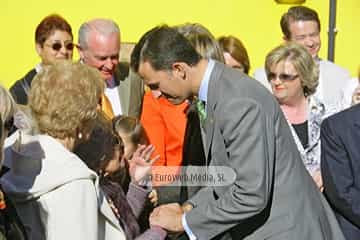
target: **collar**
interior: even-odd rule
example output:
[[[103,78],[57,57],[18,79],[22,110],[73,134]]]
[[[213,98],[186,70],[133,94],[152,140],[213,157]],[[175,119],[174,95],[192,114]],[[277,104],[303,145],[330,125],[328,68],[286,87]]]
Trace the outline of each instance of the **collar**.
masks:
[[[106,86],[107,88],[111,88],[111,89],[116,87],[116,82],[115,81],[114,74],[111,79],[107,80],[106,81]]]
[[[215,64],[214,60],[210,59],[208,60],[208,64],[202,80],[200,86],[199,90],[198,97],[200,100],[205,102],[206,104],[207,102],[207,97],[209,82],[211,73],[212,73]]]
[[[314,59],[315,63],[319,64],[322,60],[319,56],[316,56]]]
[[[42,70],[42,65],[43,64],[39,63],[35,66],[35,70],[37,74],[38,73]]]

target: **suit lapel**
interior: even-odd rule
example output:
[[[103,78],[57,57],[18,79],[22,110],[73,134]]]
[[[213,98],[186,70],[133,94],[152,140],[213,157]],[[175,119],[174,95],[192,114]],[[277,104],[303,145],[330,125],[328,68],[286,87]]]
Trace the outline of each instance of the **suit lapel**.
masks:
[[[207,166],[209,164],[209,160],[211,160],[211,147],[213,139],[215,120],[215,115],[214,113],[217,101],[217,93],[216,95],[217,84],[224,66],[216,62],[215,63],[212,73],[211,73],[209,82],[207,98],[207,117],[205,122],[206,142],[205,154],[206,156],[206,162]]]
[[[129,111],[129,103],[130,95],[129,97],[130,91],[130,82],[128,81],[124,81],[124,79],[120,79],[120,73],[117,68],[117,70],[115,73],[116,82],[120,83],[119,84],[118,88],[117,86],[120,101],[121,107],[121,111],[123,115],[127,115]]]
[[[353,115],[352,113],[351,117],[354,121],[354,125],[358,127],[359,129],[360,127],[360,104],[357,105],[352,107],[353,109]]]

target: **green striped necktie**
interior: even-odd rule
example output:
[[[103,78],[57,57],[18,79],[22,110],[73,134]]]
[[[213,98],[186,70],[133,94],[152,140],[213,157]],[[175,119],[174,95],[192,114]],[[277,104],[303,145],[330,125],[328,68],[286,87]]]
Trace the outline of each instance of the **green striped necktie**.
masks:
[[[199,99],[197,99],[196,102],[196,108],[198,112],[199,116],[199,118],[202,124],[204,124],[204,122],[206,118],[205,102],[204,102]]]

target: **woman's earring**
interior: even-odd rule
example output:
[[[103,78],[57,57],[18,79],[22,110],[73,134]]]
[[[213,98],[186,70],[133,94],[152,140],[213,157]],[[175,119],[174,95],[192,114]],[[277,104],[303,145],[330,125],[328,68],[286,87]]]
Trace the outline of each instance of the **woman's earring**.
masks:
[[[77,137],[79,138],[77,139],[82,139],[83,136],[81,132],[79,132]]]

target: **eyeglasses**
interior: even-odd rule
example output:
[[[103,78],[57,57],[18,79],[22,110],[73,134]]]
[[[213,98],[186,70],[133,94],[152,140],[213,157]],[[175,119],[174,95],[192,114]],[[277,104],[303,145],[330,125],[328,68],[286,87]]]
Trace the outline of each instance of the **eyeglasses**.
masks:
[[[294,75],[282,73],[277,75],[276,73],[270,72],[267,76],[269,82],[277,79],[277,78],[281,80],[282,81],[292,81],[299,77],[299,75],[297,74]]]
[[[14,119],[12,116],[10,119],[6,120],[4,124],[4,128],[8,131],[10,131],[13,127],[14,123]]]
[[[55,51],[59,51],[62,47],[63,46],[64,46],[66,50],[71,51],[73,50],[75,45],[73,45],[75,44],[71,42],[61,43],[60,41],[56,41],[58,42],[55,42],[51,44],[43,44],[46,46],[50,47]]]

